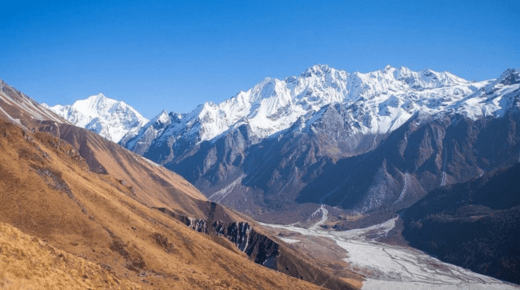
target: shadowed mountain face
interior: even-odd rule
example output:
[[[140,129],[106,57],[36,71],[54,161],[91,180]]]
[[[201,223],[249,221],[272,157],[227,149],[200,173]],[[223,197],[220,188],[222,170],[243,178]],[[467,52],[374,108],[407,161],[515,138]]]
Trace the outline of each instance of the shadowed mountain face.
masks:
[[[333,147],[328,145],[336,140],[326,137],[331,130],[314,131],[297,135],[287,134],[247,147],[247,127],[242,127],[213,144],[203,143],[196,153],[177,163],[168,163],[166,166],[186,177],[204,192],[210,194],[210,199],[253,213],[262,208],[283,210],[285,205],[289,206],[295,203],[321,203],[358,211],[385,210],[397,211],[414,203],[436,187],[465,181],[497,168],[511,165],[518,161],[520,149],[520,114],[511,112],[500,118],[488,118],[475,121],[461,116],[448,116],[428,122],[415,117],[391,134],[372,151],[347,158],[335,158],[324,156],[320,153]],[[363,136],[362,140],[373,142],[375,136]],[[219,165],[200,169],[200,163]],[[358,150],[367,150],[367,146],[357,146]],[[323,139],[328,142],[316,142]]]
[[[401,217],[404,221],[405,226],[403,234],[410,245],[433,255],[444,261],[465,267],[477,272],[515,283],[520,283],[520,164],[507,169],[486,174],[479,178],[468,182],[440,188],[432,191],[427,196],[405,211]]]
[[[411,120],[393,133],[374,150],[365,154],[340,160],[334,164],[330,163],[321,175],[300,192],[299,201],[321,201],[331,205],[352,209],[371,210],[377,208],[386,208],[398,210],[412,204],[433,189],[440,186],[464,181],[476,177],[485,172],[513,164],[518,162],[520,134],[518,128],[520,117],[519,113],[512,113],[500,118],[491,118],[474,121],[460,116],[448,117],[421,124]],[[319,189],[328,193],[321,197],[315,195]]]
[[[450,87],[441,91],[436,99],[422,100],[410,93],[381,101],[377,107],[378,115],[374,115],[373,99],[359,99],[355,102],[328,104],[316,111],[302,116],[288,128],[261,139],[249,123],[235,126],[212,140],[197,142],[181,134],[179,138],[166,138],[167,128],[161,136],[148,143],[143,155],[180,174],[213,200],[240,210],[262,220],[273,221],[277,213],[286,213],[287,223],[307,219],[313,204],[324,204],[355,212],[387,211],[394,212],[409,206],[437,187],[466,181],[482,174],[517,162],[520,149],[519,113],[520,77],[516,70],[508,70],[496,81],[488,83],[472,93],[461,97],[462,92]],[[429,109],[405,111],[414,113],[398,126],[379,123],[387,115],[393,116],[392,110],[420,106],[424,101]],[[397,127],[388,131],[367,130],[378,126]],[[170,123],[182,128],[182,118]],[[444,102],[448,103],[442,111],[436,111]],[[401,117],[394,117],[395,125],[402,121]],[[183,129],[193,132],[193,125]],[[416,94],[429,94],[422,90]]]

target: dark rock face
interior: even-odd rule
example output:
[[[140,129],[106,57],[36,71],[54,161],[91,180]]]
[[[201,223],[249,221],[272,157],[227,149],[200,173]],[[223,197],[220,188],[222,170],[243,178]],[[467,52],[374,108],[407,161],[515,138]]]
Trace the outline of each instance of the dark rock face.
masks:
[[[279,245],[274,241],[268,237],[255,231],[247,222],[235,222],[225,223],[219,220],[212,220],[210,216],[208,220],[199,219],[195,219],[183,216],[176,215],[167,209],[161,208],[157,210],[167,213],[171,216],[181,221],[189,227],[196,231],[206,234],[216,236],[223,236],[235,245],[241,251],[247,254],[255,263],[263,265],[272,269],[277,269],[277,257],[281,254],[278,250]]]
[[[179,156],[173,161],[169,162],[164,165],[168,168],[181,173],[189,181],[199,181],[200,185],[206,184],[210,187],[223,181],[227,181],[239,172],[240,168],[243,164],[247,148],[251,143],[249,139],[248,133],[250,129],[244,125],[217,140],[213,143],[208,141],[202,143],[198,145],[189,144],[175,143],[172,148],[173,156]],[[143,156],[148,157],[153,157],[156,152],[162,152],[162,147],[154,147],[160,144],[153,144],[149,152]],[[190,148],[188,153],[185,152],[186,148]]]
[[[356,289],[342,280],[320,269],[312,264],[293,250],[279,243],[268,236],[254,229],[248,222],[234,221],[222,211],[222,206],[215,203],[211,202],[207,211],[206,210],[207,219],[196,219],[176,214],[165,208],[155,208],[182,222],[189,227],[196,231],[209,235],[217,237],[223,237],[235,245],[237,249],[245,253],[250,259],[256,263],[299,279],[302,279],[329,289]]]
[[[272,269],[277,269],[277,256],[280,254],[278,250],[278,244],[274,241],[264,235],[257,233],[247,222],[238,222],[227,224],[215,221],[208,226],[207,222],[203,220],[189,220],[189,224],[186,225],[197,231],[218,236],[223,236],[233,243],[239,250],[247,254],[255,263],[263,265]]]
[[[403,235],[410,245],[433,255],[444,261],[464,267],[480,273],[515,283],[520,284],[520,165],[518,164],[508,169],[486,174],[479,178],[468,182],[445,187],[434,190],[425,197],[404,212],[401,217],[404,221],[404,227]]]
[[[173,123],[179,123],[180,118],[183,115],[172,113],[168,114],[164,111],[154,118],[148,123],[140,129],[136,135],[125,135],[118,143],[137,153],[142,155],[147,152],[154,139],[161,133],[170,125]]]
[[[374,150],[365,154],[340,160],[323,168],[323,173],[305,188],[301,192],[297,202],[323,202],[330,205],[351,209],[366,211],[382,208],[396,210],[409,206],[421,198],[428,192],[442,185],[463,182],[495,169],[513,165],[518,161],[520,148],[519,115],[515,113],[496,119],[483,119],[474,121],[460,116],[447,117],[422,124],[418,118],[414,118],[395,131]],[[325,192],[325,195],[316,195],[320,191]]]

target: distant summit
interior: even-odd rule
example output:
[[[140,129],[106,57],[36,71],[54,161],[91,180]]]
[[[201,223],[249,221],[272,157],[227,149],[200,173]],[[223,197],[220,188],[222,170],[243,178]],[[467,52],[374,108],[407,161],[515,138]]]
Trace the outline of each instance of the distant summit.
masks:
[[[102,136],[114,142],[119,142],[124,135],[133,131],[137,131],[149,121],[130,106],[123,102],[108,98],[104,94],[100,93],[99,94],[91,96],[86,99],[80,100],[71,105],[58,105],[51,107],[45,104],[41,104],[48,108],[60,116],[77,126],[82,127],[97,133]]]

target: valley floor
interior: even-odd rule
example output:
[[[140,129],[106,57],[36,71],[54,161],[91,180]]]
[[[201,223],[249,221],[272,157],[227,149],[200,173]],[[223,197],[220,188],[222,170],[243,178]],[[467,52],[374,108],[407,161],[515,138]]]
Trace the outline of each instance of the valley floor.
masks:
[[[286,233],[278,236],[293,246],[299,243],[304,243],[306,238],[319,237],[332,239],[336,244],[347,252],[347,258],[343,258],[353,271],[365,275],[366,279],[363,285],[363,289],[412,289],[416,290],[423,289],[520,289],[520,286],[507,283],[484,275],[478,274],[464,268],[443,262],[426,254],[421,251],[408,247],[377,242],[376,238],[385,236],[394,228],[397,218],[391,219],[381,224],[362,229],[343,231],[326,230],[319,226],[326,222],[328,212],[323,205],[320,209],[322,217],[317,223],[307,228],[298,227],[294,225],[261,224],[275,229],[282,230]],[[292,232],[288,237],[287,231]]]

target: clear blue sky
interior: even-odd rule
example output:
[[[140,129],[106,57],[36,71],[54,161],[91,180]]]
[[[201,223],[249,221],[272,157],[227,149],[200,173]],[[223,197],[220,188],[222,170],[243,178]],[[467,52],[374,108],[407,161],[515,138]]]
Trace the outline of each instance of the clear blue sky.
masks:
[[[65,104],[101,92],[109,97],[123,100],[133,106],[146,117],[151,118],[162,110],[188,112],[204,101],[221,102],[242,90],[246,90],[268,76],[280,78],[299,74],[308,67],[317,64],[324,64],[351,72],[365,72],[384,68],[388,64],[395,66],[406,66],[414,70],[429,68],[440,71],[449,71],[464,78],[480,80],[498,77],[507,67],[520,67],[520,1],[308,1],[152,1],[38,1],[34,3],[21,0],[3,2],[0,23],[0,78],[39,101],[53,105],[57,103]]]

